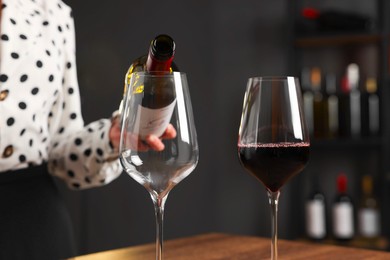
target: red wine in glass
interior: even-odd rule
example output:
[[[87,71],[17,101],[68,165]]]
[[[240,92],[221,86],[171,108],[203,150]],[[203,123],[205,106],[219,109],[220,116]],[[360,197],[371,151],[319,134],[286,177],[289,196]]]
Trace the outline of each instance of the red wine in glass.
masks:
[[[261,144],[257,143],[253,144],[242,144],[238,145],[239,158],[244,167],[266,186],[267,189],[273,192],[277,191],[293,176],[302,171],[306,164],[309,158],[309,143],[302,142],[298,143],[290,142],[285,142],[283,143],[267,143]]]
[[[238,138],[238,155],[242,165],[246,170],[257,178],[266,188],[271,208],[272,226],[271,255],[271,260],[277,260],[278,256],[277,243],[277,215],[280,190],[287,181],[295,175],[302,171],[308,161],[310,144],[309,135],[303,112],[299,80],[295,77],[253,77],[248,79],[247,88],[245,92],[241,119]]]

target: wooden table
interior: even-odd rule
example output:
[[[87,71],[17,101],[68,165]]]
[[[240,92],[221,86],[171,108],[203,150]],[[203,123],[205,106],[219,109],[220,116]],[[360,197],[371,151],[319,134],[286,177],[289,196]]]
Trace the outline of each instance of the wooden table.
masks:
[[[166,241],[164,245],[164,260],[174,259],[175,260],[196,260],[211,259],[215,260],[220,259],[246,260],[265,259],[270,259],[270,239],[248,236],[229,235],[225,234],[214,233],[170,240]],[[360,249],[329,245],[325,245],[279,240],[279,259],[294,259],[335,260],[339,259],[346,260],[353,260],[366,259],[373,260],[390,259],[390,253],[386,252]],[[145,260],[155,260],[155,244],[142,245],[96,253],[72,258],[75,260],[132,260],[136,259]]]

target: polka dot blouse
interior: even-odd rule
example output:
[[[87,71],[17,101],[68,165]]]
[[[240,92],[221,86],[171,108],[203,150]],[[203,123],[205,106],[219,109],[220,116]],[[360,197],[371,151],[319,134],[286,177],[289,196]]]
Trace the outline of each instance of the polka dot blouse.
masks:
[[[105,184],[116,178],[122,172],[119,162],[115,157],[115,152],[109,141],[108,133],[111,123],[109,119],[103,119],[85,126],[82,118],[78,85],[76,71],[74,26],[71,9],[60,0],[3,0],[0,43],[0,172],[22,168],[47,162],[50,173],[66,181],[69,186],[76,189],[87,188]]]

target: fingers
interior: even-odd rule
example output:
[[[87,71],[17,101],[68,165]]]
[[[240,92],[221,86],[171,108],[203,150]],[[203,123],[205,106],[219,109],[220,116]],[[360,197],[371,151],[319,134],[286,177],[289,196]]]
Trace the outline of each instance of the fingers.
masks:
[[[155,151],[160,151],[164,150],[165,146],[162,140],[167,139],[172,139],[176,137],[177,133],[177,132],[173,126],[173,125],[169,124],[166,129],[162,136],[160,138],[155,135],[150,135],[146,136],[143,140],[137,135],[132,134],[128,137],[132,147],[136,150],[143,152],[145,152],[151,149]]]
[[[162,136],[160,137],[163,139],[171,139],[175,138],[177,134],[176,130],[173,126],[172,124],[169,124],[166,129]]]
[[[176,137],[177,133],[175,129],[172,124],[169,124],[166,129],[162,136],[160,138],[156,137],[158,136],[152,135],[147,136],[145,140],[146,142],[150,147],[152,149],[156,151],[160,151],[164,150],[165,146],[163,142],[162,143],[162,139],[172,139]]]
[[[141,152],[145,152],[149,150],[150,149],[150,145],[146,143],[141,140],[139,140],[136,147],[138,148],[136,150]]]
[[[127,139],[130,145],[131,149],[133,149],[141,152],[145,152],[149,150],[150,148],[148,144],[141,139],[140,139],[138,135],[130,134]]]
[[[154,135],[150,135],[145,138],[146,143],[148,144],[150,148],[156,151],[160,151],[164,150],[165,146],[162,141],[161,139]]]

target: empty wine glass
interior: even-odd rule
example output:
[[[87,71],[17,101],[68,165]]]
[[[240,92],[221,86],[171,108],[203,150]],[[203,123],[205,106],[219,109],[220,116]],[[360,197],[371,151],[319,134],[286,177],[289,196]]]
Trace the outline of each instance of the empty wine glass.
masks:
[[[272,222],[272,230],[271,259],[276,260],[278,256],[277,247],[277,214],[280,191],[281,187],[292,177],[301,171],[305,166],[309,158],[309,137],[303,113],[300,87],[298,79],[293,77],[255,77],[249,78],[244,98],[238,141],[238,153],[240,161],[244,168],[248,171],[265,186],[267,191],[271,208]]]
[[[168,194],[172,188],[191,173],[197,165],[198,159],[198,147],[197,138],[186,74],[179,72],[135,72],[131,74],[124,101],[121,122],[120,161],[125,171],[136,181],[145,187],[150,194],[155,207],[156,223],[156,259],[162,259],[163,237],[163,221],[164,207]],[[155,146],[156,142],[160,144]]]

